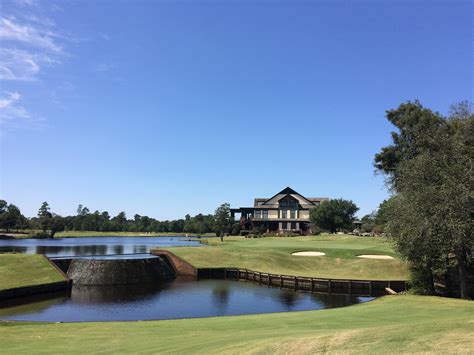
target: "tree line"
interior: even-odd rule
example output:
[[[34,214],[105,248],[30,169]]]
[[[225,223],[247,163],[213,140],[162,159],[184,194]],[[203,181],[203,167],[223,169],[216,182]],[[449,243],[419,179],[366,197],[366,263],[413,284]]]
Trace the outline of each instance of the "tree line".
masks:
[[[182,219],[160,221],[151,217],[135,214],[132,219],[128,219],[125,212],[121,212],[112,217],[107,211],[101,212],[97,210],[93,212],[83,205],[78,206],[76,215],[68,216],[61,216],[51,211],[48,202],[43,202],[38,211],[37,217],[28,218],[23,215],[18,207],[4,200],[0,200],[0,228],[6,232],[22,230],[42,230],[39,236],[47,234],[51,238],[59,231],[89,231],[112,232],[139,232],[162,233],[190,233],[195,234],[218,233],[216,234],[227,233],[232,230],[232,222],[230,218],[229,204],[223,204],[217,209],[215,214],[198,214],[194,216],[187,215]]]
[[[397,109],[387,111],[386,118],[397,128],[392,134],[392,144],[383,148],[375,157],[374,162],[376,170],[384,175],[392,196],[383,206],[387,232],[394,240],[397,250],[409,263],[411,271],[413,289],[419,293],[432,294],[443,292],[441,286],[449,292],[456,291],[452,295],[467,298],[474,292],[474,267],[472,261],[472,254],[474,247],[474,179],[473,168],[474,146],[474,116],[471,103],[463,102],[452,107],[447,117],[422,106],[419,101],[402,103]]]

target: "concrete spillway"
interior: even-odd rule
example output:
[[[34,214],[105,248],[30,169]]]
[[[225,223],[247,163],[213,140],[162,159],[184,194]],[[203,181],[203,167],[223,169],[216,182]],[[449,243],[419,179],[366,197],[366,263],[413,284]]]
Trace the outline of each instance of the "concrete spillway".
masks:
[[[132,284],[155,283],[161,281],[166,281],[175,278],[175,272],[159,256],[154,258],[132,259],[91,259],[81,258],[72,260],[67,272],[68,277],[73,280],[74,285],[123,285]]]

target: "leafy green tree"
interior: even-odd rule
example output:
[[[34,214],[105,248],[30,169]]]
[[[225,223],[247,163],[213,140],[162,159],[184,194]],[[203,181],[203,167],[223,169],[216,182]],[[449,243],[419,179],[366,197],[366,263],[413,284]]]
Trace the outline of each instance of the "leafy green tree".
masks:
[[[386,200],[385,200],[380,204],[378,209],[375,215],[374,224],[379,228],[383,230],[388,221],[388,208],[390,199]]]
[[[362,222],[361,229],[364,232],[372,232],[375,226],[376,212],[372,212],[371,214],[368,214],[362,217],[360,221]]]
[[[231,235],[239,235],[241,230],[241,226],[240,222],[236,222],[232,224],[231,233]]]
[[[10,203],[7,207],[5,212],[1,214],[0,219],[1,228],[5,229],[8,233],[13,228],[19,229],[22,225],[24,222],[25,217],[22,215],[18,207]]]
[[[60,232],[64,230],[65,228],[65,224],[64,220],[61,216],[53,214],[51,219],[50,222],[50,238],[54,238],[54,235],[58,232]]]
[[[472,158],[474,154],[474,114],[461,110],[447,119],[428,110],[418,108],[408,114],[402,104],[397,113],[404,124],[399,127],[400,132],[405,131],[408,126],[411,130],[411,139],[397,139],[402,136],[407,137],[401,133],[393,135],[394,139],[392,146],[384,148],[380,154],[376,156],[376,162],[386,151],[396,151],[399,159],[389,170],[382,170],[390,176],[389,185],[396,195],[387,203],[385,216],[390,234],[395,240],[398,251],[410,262],[413,281],[419,292],[433,294],[435,291],[435,279],[445,274],[453,254],[458,272],[460,297],[468,298],[467,281],[467,273],[472,263],[473,237],[473,211],[474,201],[473,188],[474,184]],[[427,111],[432,125],[426,124]]]
[[[374,160],[374,165],[377,171],[385,174],[392,188],[396,188],[397,185],[398,167],[400,163],[410,160],[422,152],[436,144],[434,134],[444,123],[442,118],[437,114],[428,109],[424,108],[419,101],[402,103],[397,109],[386,111],[386,119],[397,128],[397,131],[391,133],[393,144],[382,148],[381,152],[377,153]]]
[[[0,216],[6,212],[8,203],[4,200],[0,200]]]
[[[328,230],[332,233],[335,233],[339,230],[352,227],[352,223],[355,218],[355,214],[358,210],[358,208],[352,201],[341,199],[334,199],[332,200],[326,201],[311,210],[310,215],[311,222],[316,226],[323,229]]]
[[[222,242],[223,240],[224,234],[228,233],[231,227],[232,220],[230,214],[230,204],[224,203],[218,207],[215,211],[214,216],[214,228],[216,235],[220,236]]]
[[[49,204],[45,201],[46,202],[43,202],[38,212],[39,222],[42,230],[45,232],[49,229],[52,217],[50,210]]]

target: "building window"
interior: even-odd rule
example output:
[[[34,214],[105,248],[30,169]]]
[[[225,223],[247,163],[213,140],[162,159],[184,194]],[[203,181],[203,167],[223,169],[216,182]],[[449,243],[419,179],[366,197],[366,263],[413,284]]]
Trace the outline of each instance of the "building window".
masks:
[[[256,219],[260,219],[261,217],[261,211],[259,210],[255,210],[255,217]]]
[[[263,210],[263,219],[268,219],[268,210]]]
[[[290,218],[294,219],[295,217],[296,219],[295,214],[295,210],[290,210]]]
[[[296,222],[291,222],[291,229],[294,230],[296,229]]]
[[[295,208],[296,206],[295,201],[294,200],[290,200],[289,203],[289,207],[291,208]]]
[[[281,207],[287,207],[287,202],[288,201],[285,200],[281,201]]]
[[[287,228],[285,227],[287,227],[286,223],[281,223],[281,228],[282,230],[286,230]]]
[[[287,210],[282,210],[281,213],[281,218],[287,218]]]

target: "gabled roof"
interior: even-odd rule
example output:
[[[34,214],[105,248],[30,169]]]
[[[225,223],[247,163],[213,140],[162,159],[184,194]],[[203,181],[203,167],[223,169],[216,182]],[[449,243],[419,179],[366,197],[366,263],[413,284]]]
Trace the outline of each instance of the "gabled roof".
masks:
[[[257,198],[254,202],[255,206],[273,206],[277,205],[280,200],[288,196],[290,196],[298,201],[299,204],[304,205],[315,205],[314,202],[318,202],[324,199],[315,199],[313,200],[306,198],[291,188],[287,187],[268,199]]]

